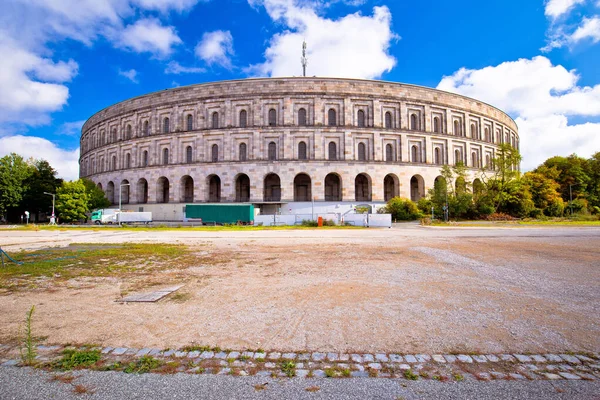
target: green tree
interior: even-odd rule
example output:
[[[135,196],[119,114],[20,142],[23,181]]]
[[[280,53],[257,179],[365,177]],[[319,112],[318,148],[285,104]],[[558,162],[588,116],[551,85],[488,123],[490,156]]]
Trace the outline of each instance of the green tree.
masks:
[[[92,181],[86,178],[81,178],[84,184],[89,198],[87,206],[90,211],[109,207],[111,205],[109,200],[105,196],[104,192]]]
[[[56,208],[59,218],[64,222],[72,222],[86,219],[86,212],[88,212],[88,204],[89,198],[86,192],[86,188],[82,180],[75,181],[71,181],[63,182],[61,186],[57,191],[56,202]]]
[[[553,216],[555,217],[562,216],[564,208],[564,202],[559,192],[560,186],[554,179],[550,178],[546,175],[538,172],[528,172],[523,175],[523,183],[527,186],[532,198],[535,207],[548,216]]]
[[[405,221],[418,219],[422,217],[422,215],[419,210],[416,204],[411,200],[399,197],[394,197],[388,201],[385,208],[385,212],[392,214],[392,219]]]
[[[52,205],[52,197],[44,194],[45,192],[50,193],[56,193],[57,188],[61,186],[62,179],[56,178],[57,171],[53,169],[47,161],[43,160],[34,160],[32,163],[31,174],[28,180],[29,184],[24,194],[21,205],[24,210],[28,210],[31,214],[31,219],[36,222],[40,212],[44,212],[49,213]]]
[[[514,148],[509,144],[500,144],[499,146],[491,168],[482,170],[481,179],[486,192],[481,195],[481,200],[482,204],[487,204],[493,207],[494,211],[499,212],[505,212],[515,209],[515,200],[518,198],[525,198],[527,197],[522,191],[520,179],[520,173],[518,169],[522,158],[518,150]],[[523,196],[514,196],[520,192]],[[523,205],[524,209],[528,208],[528,205]]]
[[[589,173],[590,171],[590,166],[585,158],[580,157],[575,154],[566,157],[556,156],[548,159],[539,167],[533,171],[541,173],[555,180],[560,186],[560,192],[564,202],[569,202],[572,194],[572,199],[581,198],[587,198],[588,194],[587,190],[591,180]]]
[[[8,209],[19,207],[23,199],[23,195],[27,190],[28,186],[28,179],[32,173],[32,169],[29,163],[23,159],[23,157],[14,153],[12,153],[0,158],[0,216],[6,216]]]

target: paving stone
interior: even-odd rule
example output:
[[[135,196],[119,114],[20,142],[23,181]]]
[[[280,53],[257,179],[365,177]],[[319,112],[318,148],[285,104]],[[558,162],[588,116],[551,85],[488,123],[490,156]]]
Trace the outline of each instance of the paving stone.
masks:
[[[563,361],[561,357],[555,354],[545,354],[544,356],[547,360],[551,362],[555,362],[562,363]]]
[[[485,356],[489,361],[494,362],[499,362],[500,360],[497,356],[492,354],[487,354],[489,355],[485,355]]]
[[[313,372],[313,376],[319,378],[324,378],[326,375],[324,371],[319,369],[317,370],[311,371]]]
[[[227,361],[221,360],[220,359],[219,364],[222,367],[228,367],[229,365],[229,363]]]
[[[302,353],[298,355],[298,360],[305,361],[306,361],[310,360],[311,354],[309,353]]]
[[[572,355],[564,354],[560,354],[560,357],[564,360],[570,363],[575,364],[581,364],[581,361],[576,357]]]
[[[526,355],[518,354],[514,354],[514,356],[518,361],[523,363],[527,363],[532,361],[531,357],[530,357]]]
[[[495,379],[506,379],[506,376],[508,376],[504,373],[493,371],[489,374]]]
[[[101,354],[107,354],[111,352],[114,348],[112,347],[106,347],[101,350]]]
[[[188,352],[184,351],[178,351],[175,353],[175,357],[180,358],[186,357],[188,354]]]
[[[327,359],[330,361],[335,362],[333,361],[338,361],[339,357],[339,354],[337,353],[327,353]]]
[[[231,373],[231,369],[229,368],[223,368],[216,374],[219,375],[227,375]]]
[[[384,372],[379,372],[381,373],[378,373],[377,377],[382,378],[390,378],[392,374]]]
[[[308,376],[309,372],[309,370],[303,369],[297,369],[296,372],[296,376],[300,378],[304,378]]]
[[[243,371],[239,371],[238,374],[240,376],[247,376],[249,375],[247,371],[241,370]]]
[[[576,370],[581,371],[591,371],[591,368],[588,367],[583,365],[576,365],[575,368]]]
[[[490,374],[485,372],[480,372],[482,373],[476,373],[475,376],[478,380],[482,380],[487,381],[491,380],[491,376]]]
[[[163,352],[162,356],[165,357],[171,357],[175,354],[175,350],[168,350],[164,352]],[[114,355],[114,352],[113,353]]]
[[[253,358],[254,354],[255,353],[250,351],[246,351],[241,354],[241,357],[248,358]]]
[[[575,355],[577,358],[584,362],[592,363],[596,361],[584,355]]]
[[[245,367],[246,365],[243,361],[237,360],[232,363],[231,362],[232,367],[238,368],[241,367]]]
[[[446,363],[446,361],[442,355],[441,355],[435,354],[437,355],[432,355],[433,362],[434,361],[438,363]]]
[[[417,359],[412,355],[405,355],[404,358],[407,363],[417,363]]]
[[[431,360],[431,356],[424,354],[419,354],[415,356],[418,362],[423,363],[428,362]]]
[[[125,348],[121,347],[122,348],[117,348],[113,350],[112,354],[115,355],[122,355],[126,353],[128,349],[129,348]]]
[[[543,373],[543,376],[550,380],[559,380],[563,378],[560,375],[551,373]]]
[[[264,365],[265,368],[272,369],[277,367],[277,364],[273,362],[266,362]]]
[[[315,352],[316,353],[312,353],[312,359],[315,361],[322,361],[326,358],[326,354],[325,353]]]
[[[512,355],[508,354],[503,354],[501,355],[500,356],[501,360],[504,361],[511,362],[515,362],[516,360]]]
[[[547,362],[546,358],[541,355],[531,355],[530,357],[536,362],[541,363],[545,363]]]
[[[551,364],[548,364],[543,367],[548,371],[555,371],[559,368],[555,365]]]
[[[266,357],[266,353],[264,352],[256,352],[254,355],[254,359],[265,359]]]
[[[354,362],[358,363],[362,363],[363,361],[363,357],[361,355],[357,354],[351,354],[351,360]]]
[[[484,363],[488,362],[488,359],[483,355],[473,355],[472,357],[474,361],[478,362],[479,363]]]
[[[375,360],[373,355],[371,354],[364,354],[363,357],[363,361],[366,363],[370,362],[374,362]]]
[[[357,378],[367,378],[369,377],[369,373],[365,371],[352,371],[351,374],[352,377]]]
[[[191,368],[188,372],[193,373],[198,373],[200,371],[200,367],[193,367],[195,368]]]
[[[369,363],[368,366],[369,368],[377,370],[380,370],[382,367],[380,363]]]
[[[459,361],[465,363],[472,363],[473,361],[471,357],[467,355],[459,354],[461,355],[457,355],[458,362]]]
[[[125,353],[125,355],[135,355],[139,350],[140,349],[133,348],[129,348]]]
[[[199,357],[200,353],[199,351],[192,351],[187,354],[187,358],[194,359]]]
[[[210,359],[214,357],[214,352],[210,351],[205,351],[201,353],[200,357],[204,359]]]
[[[18,361],[16,360],[9,360],[1,364],[2,367],[9,367],[16,366],[18,365]]]
[[[233,351],[228,354],[227,358],[236,359],[240,356],[240,353],[236,351]]]
[[[411,369],[411,366],[407,364],[400,364],[398,368],[402,370],[406,370]]]
[[[526,379],[525,376],[522,375],[517,373],[509,373],[509,377],[512,377],[510,378],[518,380],[522,380]]]
[[[227,353],[222,351],[217,353],[214,356],[214,358],[219,359],[226,359],[227,357]]]
[[[354,364],[353,367],[355,369],[358,371],[364,371],[365,369],[363,365],[359,364]]]
[[[596,370],[600,370],[600,364],[590,364],[589,367]]]
[[[148,354],[148,355],[154,357],[158,356],[161,352],[161,350],[156,348],[152,348]]]
[[[283,359],[286,359],[291,360],[296,359],[297,355],[296,353],[291,352],[289,353],[284,353],[282,356]]]
[[[457,361],[457,357],[454,355],[444,355],[445,360],[449,363],[453,363]]]
[[[389,357],[390,361],[395,363],[399,363],[403,362],[403,357],[397,354],[390,354]]]
[[[573,367],[567,364],[562,364],[558,365],[559,369],[563,371],[573,371],[574,369]]]
[[[296,363],[296,368],[299,369],[303,369],[305,367],[304,363],[300,362],[301,363]]]
[[[342,353],[341,355],[340,353],[339,360],[342,361],[348,361],[350,360],[350,356],[351,355]]]
[[[261,370],[256,373],[256,376],[263,377],[270,377],[272,373],[271,371]]]
[[[145,356],[151,351],[151,348],[144,348],[140,350],[135,354],[136,357],[140,357]]]
[[[380,362],[388,362],[389,360],[388,356],[386,354],[378,353],[379,354],[375,354],[375,359]]]
[[[338,368],[345,369],[349,368],[349,365],[345,363],[338,363],[337,366]]]
[[[570,380],[581,380],[581,377],[572,373],[564,372],[559,372],[560,375],[564,378]]]
[[[525,364],[525,367],[532,371],[537,371],[538,369],[538,367],[536,365],[532,364]]]
[[[577,374],[585,380],[595,380],[597,379],[594,375],[587,373],[583,373],[581,372]]]

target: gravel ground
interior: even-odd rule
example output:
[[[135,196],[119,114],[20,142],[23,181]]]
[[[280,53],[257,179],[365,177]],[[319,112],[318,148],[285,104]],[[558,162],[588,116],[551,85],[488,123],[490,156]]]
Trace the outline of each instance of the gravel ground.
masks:
[[[600,349],[600,257],[600,228],[433,229],[404,224],[395,229],[226,232],[194,231],[78,231],[0,232],[0,245],[7,250],[81,242],[111,243],[127,241],[183,242],[224,263],[191,267],[183,275],[166,270],[140,282],[112,278],[72,281],[67,284],[0,296],[0,343],[14,342],[27,308],[36,303],[35,334],[46,337],[46,343],[95,343],[108,346],[173,348],[195,343],[238,349],[262,347],[267,350],[413,353],[596,352]],[[115,302],[125,290],[159,284],[184,283],[182,303],[166,299],[158,303],[123,305]]]
[[[156,399],[332,399],[340,400],[349,399],[473,399],[481,400],[525,399],[599,399],[600,381],[503,381],[483,382],[472,380],[455,383],[431,381],[411,381],[387,379],[305,379],[301,378],[280,380],[268,378],[178,374],[174,375],[161,375],[153,374],[137,375],[109,372],[92,372],[86,371],[74,373],[75,379],[68,384],[54,379],[55,374],[24,368],[0,368],[0,398],[4,400],[87,399],[151,400]]]

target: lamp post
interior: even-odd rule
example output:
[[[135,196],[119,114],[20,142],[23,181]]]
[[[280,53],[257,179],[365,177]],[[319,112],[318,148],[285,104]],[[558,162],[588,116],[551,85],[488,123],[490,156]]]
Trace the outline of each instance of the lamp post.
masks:
[[[578,184],[576,183],[574,184],[569,184],[569,188],[570,200],[569,204],[571,217],[573,216],[572,197],[572,186],[577,186]]]
[[[55,194],[46,192],[43,193],[46,195],[52,196],[52,212],[50,221],[50,225],[54,225],[56,224],[55,219]]]
[[[120,184],[119,199],[119,213],[117,214],[119,227],[121,224],[121,219],[120,219],[122,200],[122,190],[123,186],[130,186],[129,182],[125,184]]]

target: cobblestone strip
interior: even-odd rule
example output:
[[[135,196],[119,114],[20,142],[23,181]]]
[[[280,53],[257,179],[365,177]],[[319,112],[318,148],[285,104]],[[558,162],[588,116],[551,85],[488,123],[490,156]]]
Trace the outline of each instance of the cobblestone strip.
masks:
[[[98,348],[102,357],[98,369],[109,369],[125,365],[143,357],[154,357],[160,361],[161,372],[180,372],[246,376],[251,375],[281,377],[368,377],[416,379],[454,380],[473,379],[484,381],[501,379],[518,380],[600,380],[600,353],[578,354],[419,354],[377,353],[373,354],[321,352],[285,352],[256,350],[236,351],[204,348],[170,349],[111,347]],[[0,344],[0,367],[19,367],[19,348]],[[37,346],[37,361],[46,363],[60,358],[65,346]]]

